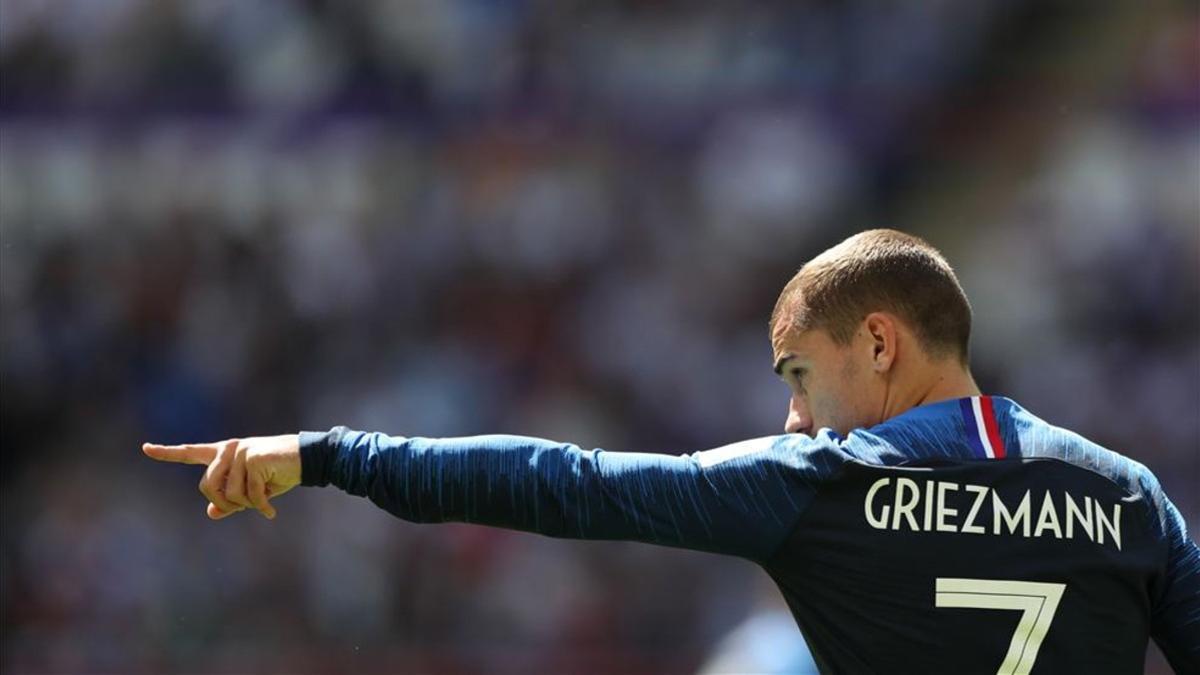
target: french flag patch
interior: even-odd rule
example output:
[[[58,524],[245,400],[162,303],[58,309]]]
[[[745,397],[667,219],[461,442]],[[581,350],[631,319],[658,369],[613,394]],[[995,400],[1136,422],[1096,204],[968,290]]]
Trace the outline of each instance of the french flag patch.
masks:
[[[1006,457],[1006,450],[1000,435],[991,396],[977,396],[958,400],[966,428],[967,439],[977,458],[984,459],[1001,459]]]

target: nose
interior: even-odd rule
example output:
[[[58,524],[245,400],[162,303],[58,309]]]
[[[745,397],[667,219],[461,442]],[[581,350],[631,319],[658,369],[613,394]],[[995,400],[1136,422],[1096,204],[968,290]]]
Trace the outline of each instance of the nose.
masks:
[[[811,435],[812,427],[812,419],[806,403],[800,396],[792,395],[790,400],[787,418],[785,424],[785,433],[802,433],[807,435]]]

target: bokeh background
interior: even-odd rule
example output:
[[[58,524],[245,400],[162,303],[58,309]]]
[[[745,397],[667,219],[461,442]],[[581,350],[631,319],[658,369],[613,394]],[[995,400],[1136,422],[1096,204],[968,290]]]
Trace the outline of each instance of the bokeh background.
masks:
[[[743,561],[636,544],[559,541],[475,526],[412,526],[334,490],[299,490],[279,499],[279,519],[206,520],[195,467],[156,465],[140,455],[141,441],[181,442],[349,426],[406,435],[529,434],[600,448],[682,453],[782,430],[788,391],[772,374],[766,321],[777,292],[804,259],[862,228],[891,225],[929,238],[954,263],[975,306],[974,367],[982,387],[1143,462],[1156,472],[1194,530],[1200,523],[1200,22],[1195,2],[1053,3],[1011,0],[872,2],[479,1],[0,0],[0,140],[1,668],[5,673],[496,672],[688,672],[769,666],[799,634],[766,620],[777,608],[764,574]],[[735,641],[767,661],[719,660],[713,649],[747,619]]]

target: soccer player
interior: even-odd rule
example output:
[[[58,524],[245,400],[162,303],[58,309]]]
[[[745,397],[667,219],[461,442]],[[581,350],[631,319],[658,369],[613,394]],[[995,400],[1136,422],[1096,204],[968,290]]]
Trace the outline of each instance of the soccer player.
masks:
[[[784,433],[681,456],[589,450],[541,439],[503,435],[439,439],[366,433],[345,428],[181,446],[145,445],[142,450],[154,459],[208,465],[200,487],[212,519],[253,508],[274,519],[273,498],[298,485],[335,487],[369,499],[400,518],[417,522],[463,521],[530,531],[556,537],[633,540],[740,556],[762,565],[780,589],[823,672],[1139,673],[1150,635],[1180,672],[1200,672],[1200,550],[1187,536],[1182,518],[1147,467],[1046,422],[1006,398],[981,395],[967,366],[971,308],[950,266],[935,248],[915,237],[891,230],[871,230],[852,237],[805,264],[781,292],[770,323],[776,371],[793,390]]]

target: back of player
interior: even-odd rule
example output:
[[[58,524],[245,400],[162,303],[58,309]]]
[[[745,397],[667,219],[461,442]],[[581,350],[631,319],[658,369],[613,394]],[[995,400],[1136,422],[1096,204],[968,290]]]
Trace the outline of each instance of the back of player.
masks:
[[[1151,631],[1176,669],[1190,669],[1200,656],[1200,561],[1178,515],[1146,468],[1034,417],[1006,398],[975,397],[925,406],[866,431],[855,431],[842,445],[847,461],[832,471],[788,537],[765,565],[784,593],[824,672],[1140,673]]]
[[[469,522],[566,538],[630,540],[742,557],[762,565],[778,582],[824,672],[1013,673],[1140,672],[1151,635],[1177,670],[1200,673],[1200,551],[1188,538],[1181,518],[1146,468],[1035,418],[1008,400],[981,396],[967,366],[971,308],[947,260],[922,240],[893,230],[871,230],[852,237],[807,262],[783,289],[770,319],[774,369],[792,389],[784,435],[751,439],[687,455],[613,452],[529,437],[498,435],[436,439],[333,428],[327,431],[184,446],[145,445],[143,451],[155,459],[208,465],[201,489],[215,518],[252,506],[271,516],[264,485],[278,495],[294,485],[333,485],[411,522]]]

